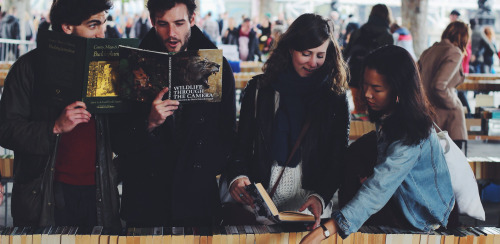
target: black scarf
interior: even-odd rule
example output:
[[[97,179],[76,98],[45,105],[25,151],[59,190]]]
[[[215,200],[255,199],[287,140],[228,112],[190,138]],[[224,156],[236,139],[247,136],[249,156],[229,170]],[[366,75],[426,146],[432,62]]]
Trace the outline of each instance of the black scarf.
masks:
[[[279,92],[280,96],[279,107],[276,112],[273,126],[271,148],[272,158],[277,161],[280,166],[284,166],[293,148],[302,129],[307,113],[307,107],[314,103],[320,95],[319,91],[322,86],[327,80],[324,75],[316,74],[309,77],[300,77],[296,72],[292,66],[285,71],[277,76],[277,80],[273,81],[271,84],[274,89]],[[299,146],[288,166],[293,168],[297,166],[300,161],[301,154]]]

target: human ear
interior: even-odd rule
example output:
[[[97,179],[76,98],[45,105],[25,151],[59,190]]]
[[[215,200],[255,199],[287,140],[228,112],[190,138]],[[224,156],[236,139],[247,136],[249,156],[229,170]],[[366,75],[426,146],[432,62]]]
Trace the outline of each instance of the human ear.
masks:
[[[72,34],[74,30],[74,26],[72,25],[66,24],[62,24],[61,26],[64,33],[68,34]]]

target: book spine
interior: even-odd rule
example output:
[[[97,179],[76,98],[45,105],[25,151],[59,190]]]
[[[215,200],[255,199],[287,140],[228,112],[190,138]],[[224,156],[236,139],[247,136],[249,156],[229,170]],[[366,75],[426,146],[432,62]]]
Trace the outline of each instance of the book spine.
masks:
[[[172,56],[169,56],[168,59],[169,60],[168,65],[169,70],[168,73],[168,87],[169,89],[168,94],[168,98],[170,101],[172,94],[171,96],[172,92]]]

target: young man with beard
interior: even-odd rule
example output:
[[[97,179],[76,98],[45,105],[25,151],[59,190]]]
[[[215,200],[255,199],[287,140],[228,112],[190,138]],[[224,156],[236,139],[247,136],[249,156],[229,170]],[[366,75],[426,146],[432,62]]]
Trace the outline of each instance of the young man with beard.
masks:
[[[14,173],[14,181],[12,193],[12,214],[14,226],[93,226],[100,225],[118,231],[122,228],[118,213],[119,204],[116,172],[111,163],[112,152],[109,141],[108,121],[105,115],[91,115],[86,109],[86,104],[78,100],[60,110],[42,98],[44,90],[41,81],[45,59],[38,48],[19,58],[13,65],[6,78],[4,91],[0,103],[0,145],[14,151],[15,158]],[[50,13],[50,17],[53,31],[88,38],[104,38],[106,25],[106,13],[112,6],[111,0],[58,0],[53,2]]]
[[[121,215],[129,227],[166,226],[208,226],[220,220],[220,203],[216,175],[221,173],[226,164],[235,137],[235,95],[234,78],[228,62],[224,58],[222,85],[222,101],[218,103],[200,103],[180,105],[178,101],[170,100],[163,100],[163,96],[169,89],[162,90],[151,104],[137,104],[139,113],[116,116],[113,128],[113,148],[118,157],[123,184],[122,204]],[[153,27],[141,42],[140,48],[163,52],[174,52],[203,49],[216,49],[215,45],[195,25],[195,12],[196,6],[193,0],[149,0],[147,4]]]

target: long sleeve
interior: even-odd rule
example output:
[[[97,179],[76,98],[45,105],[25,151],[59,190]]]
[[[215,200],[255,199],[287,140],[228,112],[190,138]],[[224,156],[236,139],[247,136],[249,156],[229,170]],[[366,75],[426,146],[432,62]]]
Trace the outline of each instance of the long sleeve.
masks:
[[[255,107],[256,85],[256,80],[251,80],[245,88],[241,106],[237,138],[236,143],[233,149],[230,159],[227,171],[227,176],[229,181],[241,175],[249,175],[249,164],[253,154],[253,147],[255,128]]]
[[[326,201],[330,200],[341,184],[341,176],[343,160],[348,145],[349,135],[350,115],[349,117],[347,98],[345,94],[336,98],[335,108],[335,113],[332,125],[333,130],[331,135],[329,135],[331,141],[327,144],[331,145],[330,148],[325,148],[324,151],[328,154],[321,160],[328,160],[322,163],[323,167],[320,168],[319,179],[329,179],[328,184],[321,184],[315,187],[316,188],[315,192],[321,196]]]
[[[450,87],[450,83],[459,71],[461,65],[462,57],[459,52],[453,52],[442,61],[440,65],[437,73],[433,79],[430,92],[433,97],[434,105],[440,108],[447,109],[454,109],[461,106],[460,102],[457,98],[454,87]]]
[[[42,111],[33,111],[34,91],[34,83],[35,77],[33,64],[36,60],[32,52],[22,57],[14,64],[6,77],[4,91],[0,103],[0,146],[22,153],[39,154],[49,154],[51,145],[55,140],[56,135],[53,132],[55,120],[35,120],[31,118],[35,117],[33,113]]]
[[[377,165],[374,169],[373,175],[367,180],[364,183],[353,199],[344,206],[340,211],[336,211],[332,213],[332,218],[334,218],[338,224],[340,229],[339,233],[343,236],[347,236],[351,233],[356,232],[369,217],[381,209],[389,200],[397,190],[418,161],[418,157],[420,149],[420,145],[412,146],[403,146],[400,141],[390,144],[387,150],[387,156],[384,161]]]

